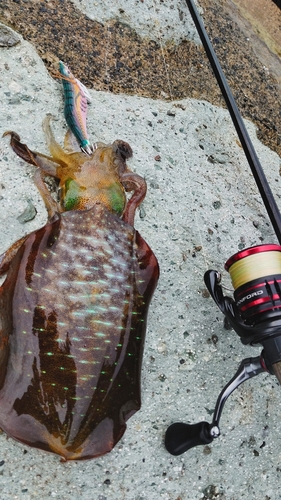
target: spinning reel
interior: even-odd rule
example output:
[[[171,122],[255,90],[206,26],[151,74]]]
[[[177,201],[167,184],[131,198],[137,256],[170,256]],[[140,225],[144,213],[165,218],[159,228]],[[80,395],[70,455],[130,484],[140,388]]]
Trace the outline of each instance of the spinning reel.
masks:
[[[171,454],[178,455],[197,445],[209,444],[220,435],[219,423],[223,407],[228,396],[244,381],[266,371],[276,375],[281,384],[281,246],[272,244],[248,248],[232,256],[225,264],[225,268],[229,271],[234,289],[234,299],[224,295],[220,283],[220,276],[218,272],[210,270],[205,273],[204,280],[209,292],[229,323],[239,336],[243,344],[261,344],[263,348],[261,355],[253,358],[247,358],[242,361],[235,375],[224,388],[218,397],[211,425],[205,421],[192,425],[181,423],[172,424],[167,430],[165,440],[165,446]]]
[[[235,375],[222,390],[217,399],[212,422],[203,421],[193,425],[182,423],[174,423],[166,430],[165,445],[168,451],[174,455],[179,455],[195,446],[208,444],[220,435],[219,423],[222,411],[227,398],[241,383],[263,372],[268,372],[275,375],[281,384],[281,246],[274,244],[266,244],[245,249],[230,257],[225,265],[225,269],[229,272],[234,290],[234,297],[224,296],[220,281],[220,275],[217,271],[211,270],[207,271],[204,276],[205,283],[212,297],[224,315],[227,321],[239,336],[244,345],[262,345],[263,349],[259,357],[243,359]],[[281,244],[281,216],[240,114],[204,27],[201,19],[192,0],[186,0],[188,6],[222,92],[257,185],[280,244]]]

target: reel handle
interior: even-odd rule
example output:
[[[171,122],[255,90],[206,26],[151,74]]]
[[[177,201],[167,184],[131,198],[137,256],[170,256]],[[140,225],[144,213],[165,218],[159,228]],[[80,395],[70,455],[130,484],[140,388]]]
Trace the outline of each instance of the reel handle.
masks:
[[[179,455],[196,446],[208,444],[220,435],[219,423],[223,407],[227,399],[234,390],[243,382],[266,371],[263,358],[259,356],[253,358],[247,358],[242,361],[235,375],[226,385],[218,396],[211,425],[207,421],[202,421],[195,424],[175,423],[168,427],[165,437],[165,446],[168,452],[174,455]]]

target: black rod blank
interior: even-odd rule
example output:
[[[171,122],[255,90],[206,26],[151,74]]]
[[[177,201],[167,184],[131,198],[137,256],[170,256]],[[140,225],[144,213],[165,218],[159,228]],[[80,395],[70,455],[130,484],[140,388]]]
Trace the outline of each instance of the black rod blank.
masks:
[[[193,0],[186,0],[186,2],[202,42],[218,83],[226,103],[234,125],[246,156],[267,212],[280,245],[281,243],[281,215],[258,158],[242,118],[233,96],[227,82],[214,50],[205,29],[201,18],[197,10]]]

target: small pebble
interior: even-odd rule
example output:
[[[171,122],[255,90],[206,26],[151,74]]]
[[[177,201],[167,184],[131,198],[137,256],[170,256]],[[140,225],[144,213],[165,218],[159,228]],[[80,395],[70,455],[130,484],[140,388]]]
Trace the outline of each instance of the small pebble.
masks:
[[[36,209],[30,200],[27,200],[28,205],[22,214],[17,217],[17,220],[22,224],[23,224],[34,219],[37,213]]]

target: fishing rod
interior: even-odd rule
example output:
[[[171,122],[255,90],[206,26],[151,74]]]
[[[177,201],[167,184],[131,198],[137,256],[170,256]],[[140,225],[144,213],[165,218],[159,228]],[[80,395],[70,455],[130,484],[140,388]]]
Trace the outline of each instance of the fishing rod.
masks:
[[[240,113],[205,29],[203,22],[197,10],[193,0],[185,0],[190,12],[222,93],[264,204],[280,245],[266,244],[251,247],[243,250],[230,257],[225,264],[225,269],[229,272],[234,289],[234,298],[224,295],[220,284],[221,278],[219,271],[209,270],[204,274],[204,281],[213,299],[237,334],[244,345],[261,345],[263,348],[260,356],[243,359],[234,377],[226,385],[218,396],[213,416],[212,423],[202,421],[192,425],[179,422],[168,427],[165,437],[165,447],[172,455],[179,455],[196,446],[208,444],[220,435],[219,422],[225,402],[230,395],[241,383],[261,373],[273,373],[281,384],[281,215],[254,148]]]

